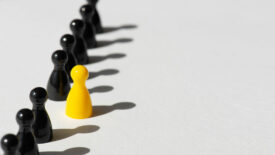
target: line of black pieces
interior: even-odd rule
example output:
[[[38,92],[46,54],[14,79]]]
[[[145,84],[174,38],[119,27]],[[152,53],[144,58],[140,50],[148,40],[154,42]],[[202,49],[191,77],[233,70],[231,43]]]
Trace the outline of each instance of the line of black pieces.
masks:
[[[55,51],[52,55],[52,60],[54,64],[54,69],[48,81],[47,90],[41,87],[37,87],[31,90],[29,97],[33,105],[32,110],[26,108],[19,110],[16,116],[16,120],[19,126],[19,130],[17,135],[9,134],[4,135],[1,140],[1,146],[4,152],[4,155],[39,155],[38,144],[45,143],[52,141],[53,137],[52,125],[49,117],[44,105],[48,98],[49,99],[55,101],[65,101],[70,90],[70,83],[72,79],[69,73],[74,66],[80,64],[82,65],[90,63],[87,50],[98,47],[95,35],[97,34],[104,33],[99,14],[96,7],[98,0],[87,0],[88,3],[80,7],[80,13],[83,19],[74,19],[70,24],[70,28],[73,34],[66,34],[61,37],[60,42],[63,49]]]

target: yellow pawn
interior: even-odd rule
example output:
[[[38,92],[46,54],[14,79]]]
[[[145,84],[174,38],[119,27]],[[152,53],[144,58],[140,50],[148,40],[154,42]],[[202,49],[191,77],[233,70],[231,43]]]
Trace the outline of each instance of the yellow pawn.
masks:
[[[85,83],[88,78],[89,74],[87,68],[81,65],[76,65],[71,71],[71,76],[74,82],[72,87],[69,93],[67,98],[66,109],[66,115],[72,118],[79,119],[83,119],[88,118],[92,116],[92,104],[89,92],[85,85]]]

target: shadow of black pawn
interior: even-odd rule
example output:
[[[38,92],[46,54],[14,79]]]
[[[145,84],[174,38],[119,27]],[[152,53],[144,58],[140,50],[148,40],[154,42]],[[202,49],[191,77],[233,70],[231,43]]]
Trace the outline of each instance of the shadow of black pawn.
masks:
[[[105,93],[113,90],[114,88],[112,86],[102,85],[104,86],[99,86],[89,89],[88,90],[90,94],[97,93]]]
[[[128,43],[133,41],[133,39],[131,38],[118,38],[120,39],[110,40],[102,40],[97,42],[97,47],[96,48],[104,47],[117,43]]]
[[[130,29],[134,29],[137,28],[137,25],[131,24],[124,24],[126,25],[116,26],[118,27],[111,26],[107,27],[103,27],[103,33],[107,33],[112,32],[119,30],[126,29],[126,30]]]
[[[47,87],[47,91],[49,99],[55,101],[65,101],[71,88],[69,80],[69,77],[65,69],[65,65],[68,59],[66,52],[62,50],[56,50],[52,55],[52,61],[54,64],[54,69],[52,72],[48,81]]]
[[[96,106],[93,106],[93,116],[91,117],[94,117],[106,114],[111,112],[115,110],[125,110],[134,108],[137,105],[131,102],[121,102],[110,106],[105,105],[99,106],[100,105]]]
[[[119,70],[115,69],[104,69],[106,70],[102,70],[97,72],[89,72],[89,78],[87,79],[93,79],[99,76],[104,76],[113,75],[119,73]]]
[[[18,139],[15,135],[11,134],[7,134],[3,136],[1,140],[1,146],[3,150],[4,154],[5,155],[15,155],[16,150],[18,145]]]
[[[114,53],[112,54],[107,55],[105,56],[90,56],[89,59],[89,64],[97,63],[103,61],[107,59],[117,59],[125,57],[126,55],[122,53]]]
[[[35,119],[32,127],[35,137],[37,143],[43,143],[50,142],[53,136],[52,129],[52,125],[49,117],[47,112],[45,108],[45,103],[47,100],[47,93],[45,89],[40,87],[36,87],[38,88],[35,88],[31,91],[29,96],[31,101],[33,105],[33,107],[32,109]]]
[[[19,126],[19,131],[17,135],[19,141],[18,146],[16,153],[16,154],[21,155],[29,154],[32,155],[39,155],[39,153],[38,146],[35,139],[32,128],[32,125],[34,121],[34,116],[32,111],[28,109],[22,109],[17,113],[16,118],[16,120]]]
[[[53,151],[41,152],[40,155],[84,155],[90,152],[90,149],[83,147],[73,147],[75,148],[71,148],[63,151]]]
[[[67,63],[65,64],[65,68],[70,80],[70,82],[73,82],[71,77],[70,74],[71,71],[74,66],[78,64],[77,60],[74,54],[73,52],[72,54],[72,50],[75,40],[73,36],[69,34],[66,34],[62,36],[60,40],[60,44],[65,52],[67,53],[68,59]]]
[[[95,32],[93,26],[93,22],[92,24],[91,18],[93,18],[94,12],[94,8],[87,4],[88,5],[85,5],[81,6],[80,11],[80,13],[84,22],[85,22],[85,28],[84,33],[83,37],[84,35],[84,40],[86,44],[87,48],[93,48],[97,46],[97,40],[96,42]]]
[[[76,134],[80,134],[91,133],[96,131],[99,130],[100,127],[95,125],[83,125],[85,126],[81,126],[73,129],[54,129],[53,132],[53,140],[51,141],[56,141],[64,139],[72,136]]]
[[[70,24],[70,28],[74,36],[75,40],[75,41],[74,45],[72,49],[72,53],[75,55],[77,60],[79,64],[87,64],[89,60],[89,58],[87,54],[87,48],[85,43],[83,39],[83,36],[85,28],[85,24],[82,20],[76,19],[74,19]]]

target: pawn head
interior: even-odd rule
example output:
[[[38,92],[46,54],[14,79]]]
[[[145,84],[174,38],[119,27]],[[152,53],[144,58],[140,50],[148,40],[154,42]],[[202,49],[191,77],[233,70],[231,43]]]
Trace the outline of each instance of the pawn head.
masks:
[[[62,36],[60,40],[60,43],[63,49],[66,50],[70,49],[73,45],[75,41],[74,37],[73,36],[69,34],[66,34]]]
[[[95,8],[90,5],[83,5],[80,9],[80,13],[83,18],[84,19],[88,19],[92,17],[95,11]]]
[[[68,61],[68,57],[66,52],[62,50],[59,50],[55,51],[52,55],[52,62],[56,65],[66,65],[64,64]]]
[[[84,82],[88,79],[89,73],[87,69],[87,68],[82,65],[76,65],[76,67],[75,65],[71,71],[71,76],[74,82]]]
[[[5,153],[6,152],[15,152],[18,145],[18,139],[15,135],[11,134],[6,134],[8,135],[3,136],[1,140],[1,146]]]
[[[91,4],[95,5],[98,1],[99,0],[87,0],[89,4]]]
[[[83,21],[79,19],[77,19],[73,20],[70,24],[70,28],[74,34],[82,34],[84,31],[85,25]]]
[[[31,126],[34,120],[34,116],[32,111],[29,109],[22,109],[19,111],[18,112],[16,116],[16,120],[17,122],[21,127],[21,125],[24,126]]]
[[[44,104],[46,101],[48,97],[47,95],[47,91],[43,88],[42,87],[39,87],[32,89],[30,93],[29,97],[31,101],[34,105],[44,105]]]

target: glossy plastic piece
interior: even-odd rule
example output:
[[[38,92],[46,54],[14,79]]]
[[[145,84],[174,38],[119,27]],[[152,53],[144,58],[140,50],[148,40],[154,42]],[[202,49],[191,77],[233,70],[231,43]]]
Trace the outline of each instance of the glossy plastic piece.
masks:
[[[65,65],[68,59],[66,52],[62,50],[56,50],[52,55],[52,61],[54,64],[54,69],[51,74],[49,80],[48,79],[47,90],[48,96],[50,100],[59,101],[65,101],[71,88],[70,85],[69,78],[68,74],[65,69]]]
[[[94,13],[94,8],[92,7],[88,4],[87,5],[83,5],[80,9],[80,13],[84,22],[85,22],[84,39],[87,47],[89,48],[93,48],[97,46],[97,44],[95,36],[95,31],[93,27],[93,22],[92,24],[91,18],[93,17]]]
[[[46,102],[48,97],[45,89],[41,87],[36,87],[38,88],[34,88],[30,93],[29,97],[33,105],[32,111],[33,111],[35,119],[34,122],[33,127],[32,125],[33,130],[36,140],[37,143],[44,143],[49,142],[52,140],[53,134],[52,129],[52,125],[49,117],[47,112],[45,108],[45,102]]]
[[[32,125],[34,121],[34,117],[33,112],[29,109],[22,109],[17,113],[16,118],[17,122],[19,125],[19,131],[17,135],[19,141],[18,146],[16,153],[16,155],[39,155],[38,146],[35,139],[32,128]]]
[[[98,12],[98,10],[96,6],[97,6],[98,0],[87,0],[90,5],[95,8],[95,12],[93,17],[91,19],[95,30],[97,34],[102,33],[104,32],[101,22],[100,16]]]
[[[18,139],[15,135],[11,134],[7,134],[3,136],[1,140],[1,146],[3,150],[4,154],[5,155],[15,155],[16,150],[18,145]]]
[[[78,64],[77,60],[75,56],[72,52],[72,49],[75,42],[75,40],[73,36],[69,34],[66,34],[62,36],[60,40],[60,44],[65,52],[66,52],[68,56],[68,60],[66,64],[65,63],[65,68],[68,74],[69,74],[70,74],[71,70],[74,66]],[[69,78],[72,83],[72,81],[71,76],[69,75]]]
[[[70,92],[67,99],[66,108],[66,115],[72,118],[79,119],[83,119],[88,118],[92,116],[92,104],[91,100],[90,95],[85,85],[86,80],[88,79],[89,73],[87,69],[83,66],[81,65],[77,65],[72,69],[71,73],[74,83]]]
[[[70,28],[73,34],[75,39],[75,43],[72,49],[72,53],[75,55],[77,60],[79,64],[87,64],[89,60],[89,58],[87,52],[87,48],[83,38],[83,36],[85,28],[85,24],[82,20],[78,19],[76,19],[72,21],[70,25]]]

